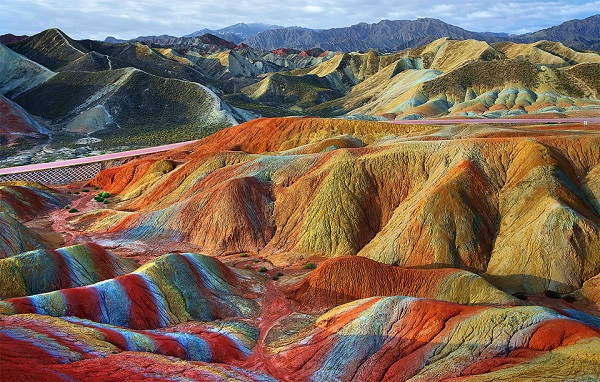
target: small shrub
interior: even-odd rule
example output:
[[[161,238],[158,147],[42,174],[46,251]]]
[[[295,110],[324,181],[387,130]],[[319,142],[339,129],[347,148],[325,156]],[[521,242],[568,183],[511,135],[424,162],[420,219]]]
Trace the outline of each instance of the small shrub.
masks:
[[[72,194],[72,192],[71,191],[67,191],[67,194]]]
[[[253,259],[253,261],[252,259],[253,263],[257,263],[261,260],[257,259]]]
[[[94,189],[95,190],[99,190],[99,187],[95,186]]]
[[[550,290],[546,290],[544,293],[546,297],[557,299],[559,299],[561,296],[558,292]]]
[[[317,267],[314,263],[310,262],[306,263],[303,267],[305,269],[315,269]]]
[[[576,301],[576,297],[572,295],[566,295],[562,297],[564,300],[570,303],[572,303]]]
[[[244,267],[244,269],[251,269],[251,266],[248,264],[247,263]]]
[[[103,204],[108,204],[108,200],[103,200]]]
[[[89,189],[82,189],[82,192],[87,192],[85,193],[89,192]]]
[[[261,272],[266,272],[268,269],[266,267],[262,266],[263,267],[260,267],[258,271]]]
[[[63,207],[68,210],[69,208],[70,210],[70,205],[66,205],[68,206]]]
[[[74,192],[75,195],[79,195],[80,193],[76,191],[77,192]]]
[[[241,257],[246,257],[249,255],[245,253],[242,253],[238,255]]]
[[[285,275],[281,272],[277,272],[276,276],[279,277],[281,277]]]
[[[72,208],[67,211],[70,213],[74,213],[78,212],[78,209],[74,208]]]
[[[276,280],[275,281],[279,280],[279,276],[276,276],[276,275],[272,277],[272,280]]]
[[[110,194],[109,193],[105,191],[106,192],[102,192],[101,191],[100,196],[104,198],[109,198],[110,196]]]

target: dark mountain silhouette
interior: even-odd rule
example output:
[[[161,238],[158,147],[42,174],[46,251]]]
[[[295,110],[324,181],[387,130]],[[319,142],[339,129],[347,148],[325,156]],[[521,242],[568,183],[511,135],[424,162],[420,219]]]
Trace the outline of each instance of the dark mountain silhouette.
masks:
[[[239,43],[260,33],[269,30],[286,28],[282,26],[259,23],[252,23],[248,24],[242,23],[238,23],[227,27],[219,29],[209,29],[205,28],[184,36],[182,37],[194,37],[207,34],[211,34],[235,43]]]
[[[300,49],[306,49],[318,47],[328,50],[349,52],[373,49],[383,51],[394,51],[423,45],[442,37],[461,40],[466,39],[475,39],[490,42],[506,41],[525,42],[532,42],[542,40],[548,40],[561,42],[570,47],[581,50],[600,50],[600,15],[595,15],[582,20],[572,20],[557,26],[521,36],[513,36],[501,33],[486,32],[482,33],[469,31],[434,18],[422,18],[415,20],[383,20],[374,24],[360,23],[349,27],[320,30],[289,28],[269,30],[260,33],[244,41],[248,45],[258,49],[272,50],[282,47]]]
[[[533,42],[541,40],[559,41],[572,48],[580,50],[600,50],[600,13],[581,20],[578,19],[565,22],[557,26],[555,26],[535,32],[519,36],[519,42]]]

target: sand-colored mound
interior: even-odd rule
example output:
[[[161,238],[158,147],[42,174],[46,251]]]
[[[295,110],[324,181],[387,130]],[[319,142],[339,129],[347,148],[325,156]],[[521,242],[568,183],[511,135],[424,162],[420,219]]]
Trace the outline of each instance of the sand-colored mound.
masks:
[[[40,294],[57,290],[88,285],[129,273],[135,270],[134,264],[111,253],[94,243],[88,243],[66,247],[51,251],[42,249],[24,253],[4,259],[0,259],[0,299]]]
[[[566,46],[559,42],[543,40],[535,43],[535,46],[538,48],[551,53],[557,56],[562,57],[570,63],[600,63],[600,54],[593,52],[579,52],[572,49]]]
[[[567,66],[585,63],[600,63],[600,55],[596,53],[590,52],[584,53],[573,50],[558,42],[544,41],[540,41],[530,44],[521,44],[510,42],[503,42],[492,44],[493,47],[502,52],[510,59],[515,58],[519,58],[527,60],[534,64],[552,66],[558,67]]]
[[[137,331],[70,317],[63,319],[32,314],[1,317],[0,339],[1,371],[3,379],[18,380],[43,380],[47,381],[86,380],[106,381],[119,379],[132,380],[149,376],[168,378],[175,375],[183,375],[194,380],[213,380],[215,376],[243,377],[239,380],[252,380],[253,373],[222,364],[246,359],[255,345],[258,333],[255,328],[242,322],[202,323],[185,324],[163,330]],[[210,365],[210,361],[221,365]],[[158,372],[156,365],[161,365]]]
[[[206,256],[187,253],[166,255],[146,264],[133,273],[87,286],[0,301],[0,313],[5,314],[36,313],[58,317],[73,316],[92,320],[96,322],[122,326],[134,329],[151,329],[170,326],[191,320],[206,321],[222,318],[255,315],[258,310],[257,303],[247,298],[257,297],[242,284],[240,277],[217,260]]]
[[[585,83],[590,90],[594,97],[600,98],[600,79],[597,74],[600,70],[600,63],[589,63],[587,64],[582,64],[576,65],[566,69],[566,72],[570,74]]]
[[[265,104],[282,107],[306,108],[340,97],[342,94],[337,90],[330,89],[328,83],[316,75],[311,74],[300,76],[290,76],[277,73],[272,73],[259,82],[241,89],[241,92],[253,99]]]
[[[294,296],[300,305],[300,311],[313,312],[323,311],[351,301],[368,297],[401,295],[440,300],[466,304],[518,304],[518,299],[498,290],[479,276],[469,272],[455,269],[410,269],[385,265],[372,260],[356,256],[347,256],[326,260],[300,284]]]
[[[511,42],[502,42],[500,43],[492,44],[493,47],[502,52],[510,59],[517,58],[521,58],[526,59],[534,64],[554,66],[566,66],[570,64],[563,58],[541,49],[534,44],[519,44]]]
[[[451,71],[463,65],[467,62],[476,61],[489,61],[506,58],[503,54],[495,49],[485,42],[474,40],[458,40],[441,39],[436,41],[440,42],[443,40],[443,43],[439,44],[435,42],[429,45],[435,45],[437,50],[431,64],[430,68],[446,73]]]
[[[449,378],[473,376],[473,378],[510,375],[516,378],[534,376],[536,368],[541,373],[535,377],[567,378],[595,378],[600,372],[599,360],[600,334],[598,330],[567,318],[547,308],[533,307],[514,307],[506,308],[472,307],[437,301],[402,297],[388,297],[361,300],[338,307],[321,316],[293,315],[279,321],[265,338],[267,354],[271,357],[273,367],[278,373],[273,375],[285,381],[306,380],[389,381],[420,380],[445,380]]]

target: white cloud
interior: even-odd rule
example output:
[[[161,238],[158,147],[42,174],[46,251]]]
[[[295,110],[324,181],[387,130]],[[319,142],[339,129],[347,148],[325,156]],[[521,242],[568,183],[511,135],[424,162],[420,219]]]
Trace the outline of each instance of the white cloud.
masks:
[[[322,29],[349,26],[361,22],[374,23],[384,19],[414,19],[418,17],[432,17],[469,30],[520,33],[556,25],[573,18],[584,18],[598,12],[600,0],[582,2],[578,0],[546,1],[528,1],[501,3],[493,3],[471,0],[446,0],[442,2],[429,0],[416,0],[400,4],[394,0],[360,0],[282,1],[267,3],[263,0],[226,0],[216,1],[158,0],[154,1],[128,0],[89,0],[85,2],[69,0],[8,0],[0,2],[0,33],[33,34],[52,27],[57,27],[77,39],[89,38],[102,39],[108,35],[123,38],[130,38],[142,35],[153,35],[168,34],[179,36],[204,28],[218,28],[241,22],[259,22],[289,26],[293,25]]]
[[[324,10],[324,8],[320,6],[314,5],[308,5],[302,8],[302,9],[309,13],[322,13]]]

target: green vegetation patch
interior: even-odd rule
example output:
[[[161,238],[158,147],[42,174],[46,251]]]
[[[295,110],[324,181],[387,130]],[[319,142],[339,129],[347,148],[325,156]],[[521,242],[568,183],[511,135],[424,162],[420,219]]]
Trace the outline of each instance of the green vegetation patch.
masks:
[[[523,87],[532,89],[537,87],[537,78],[538,70],[536,66],[526,61],[515,59],[510,60],[502,60],[487,62],[472,62],[423,84],[423,89],[426,95],[430,98],[434,97],[440,94],[444,94],[458,98],[464,98],[465,93],[468,88],[481,89],[480,93],[494,88],[503,86],[507,83],[520,83]]]
[[[586,84],[590,89],[594,91],[596,97],[600,97],[600,63],[586,63],[584,64],[580,64],[564,70],[567,73],[577,78]]]
[[[95,94],[115,82],[124,75],[125,70],[117,70],[113,71],[91,72],[60,72],[49,80],[42,84],[18,96],[15,101],[29,112],[33,114],[52,121],[52,123],[57,123],[66,117],[74,110]]]

